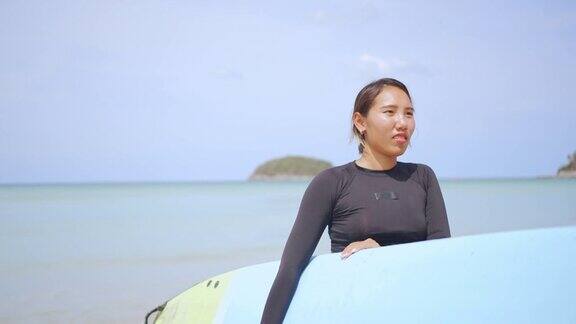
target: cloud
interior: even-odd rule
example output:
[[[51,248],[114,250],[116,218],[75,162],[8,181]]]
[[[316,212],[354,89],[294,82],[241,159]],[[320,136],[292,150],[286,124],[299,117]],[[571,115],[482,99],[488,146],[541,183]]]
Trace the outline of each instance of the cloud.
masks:
[[[383,74],[402,73],[410,73],[429,76],[433,73],[426,67],[417,63],[409,62],[405,60],[395,58],[389,59],[384,59],[368,53],[365,53],[360,56],[359,60],[361,64],[364,69],[376,69],[379,73]]]
[[[314,22],[323,23],[327,21],[327,16],[326,11],[321,10],[317,10],[317,11],[313,13],[312,18]]]
[[[380,72],[389,73],[397,69],[401,69],[407,66],[407,62],[399,59],[385,60],[367,53],[365,53],[360,56],[360,61],[365,63],[369,65],[376,66],[376,68],[380,70]]]

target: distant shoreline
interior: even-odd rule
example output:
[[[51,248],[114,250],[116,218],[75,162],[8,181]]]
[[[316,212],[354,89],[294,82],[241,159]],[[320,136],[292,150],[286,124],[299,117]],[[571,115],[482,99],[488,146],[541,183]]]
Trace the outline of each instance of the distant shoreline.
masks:
[[[35,183],[31,182],[13,183],[0,183],[0,187],[28,187],[51,186],[85,186],[110,185],[123,186],[146,185],[177,185],[200,184],[213,184],[236,183],[262,183],[285,182],[305,182],[309,181],[314,177],[298,176],[292,176],[284,178],[284,176],[279,176],[274,179],[257,179],[251,180],[243,179],[221,180],[188,180],[166,181],[130,181],[126,182],[120,181],[81,182],[57,182]],[[576,180],[576,177],[570,176],[532,176],[530,177],[463,177],[464,178],[453,177],[439,178],[439,181],[491,181],[498,180],[502,181],[509,180]]]
[[[565,178],[576,178],[576,170],[572,170],[568,171],[562,170],[563,171],[559,171],[556,177]]]
[[[312,180],[314,176],[304,175],[285,175],[279,174],[277,175],[254,175],[250,177],[247,181],[247,182],[258,181],[307,181]]]

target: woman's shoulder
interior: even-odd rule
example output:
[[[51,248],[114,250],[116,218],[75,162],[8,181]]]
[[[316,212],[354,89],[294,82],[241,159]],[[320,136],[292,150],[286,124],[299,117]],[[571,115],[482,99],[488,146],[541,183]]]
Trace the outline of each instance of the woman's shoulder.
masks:
[[[427,188],[428,184],[432,180],[436,179],[436,175],[432,167],[426,163],[404,162],[398,162],[400,166],[404,173],[406,173],[406,177],[410,178],[419,183],[424,189]]]
[[[321,171],[327,175],[337,176],[347,172],[353,165],[353,161],[331,167]]]
[[[407,169],[418,172],[427,173],[434,173],[433,169],[429,165],[424,163],[408,162],[400,162],[399,160],[398,164],[402,167],[401,168]]]
[[[334,166],[323,170],[318,173],[314,178],[325,179],[329,179],[333,180],[341,177],[347,175],[345,174],[349,173],[350,163],[346,163],[340,165]]]
[[[328,168],[321,171],[313,177],[312,182],[318,184],[320,183],[326,186],[338,187],[347,179],[351,178],[354,174],[351,168],[353,162],[343,164],[339,165]]]

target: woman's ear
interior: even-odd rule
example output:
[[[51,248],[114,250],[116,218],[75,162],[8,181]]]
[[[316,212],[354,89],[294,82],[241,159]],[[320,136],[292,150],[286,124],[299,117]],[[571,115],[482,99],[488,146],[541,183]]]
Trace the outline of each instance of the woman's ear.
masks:
[[[364,116],[362,116],[359,112],[355,112],[353,115],[353,122],[358,132],[361,133],[365,130],[366,126],[366,122]]]

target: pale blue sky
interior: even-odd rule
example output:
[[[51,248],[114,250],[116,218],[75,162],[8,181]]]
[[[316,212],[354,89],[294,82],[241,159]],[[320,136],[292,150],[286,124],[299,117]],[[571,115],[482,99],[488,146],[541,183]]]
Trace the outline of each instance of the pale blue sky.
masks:
[[[356,143],[349,144],[351,107],[358,91],[369,81],[382,77],[396,77],[407,84],[415,100],[417,129],[410,149],[398,160],[430,164],[440,178],[467,177],[523,177],[553,175],[576,148],[576,106],[573,99],[576,80],[576,5],[573,1],[441,2],[415,1],[292,1],[281,4],[268,1],[246,2],[190,1],[33,1],[0,3],[0,183],[135,181],[176,181],[245,180],[260,162],[290,154],[312,156],[340,165],[357,158]]]

